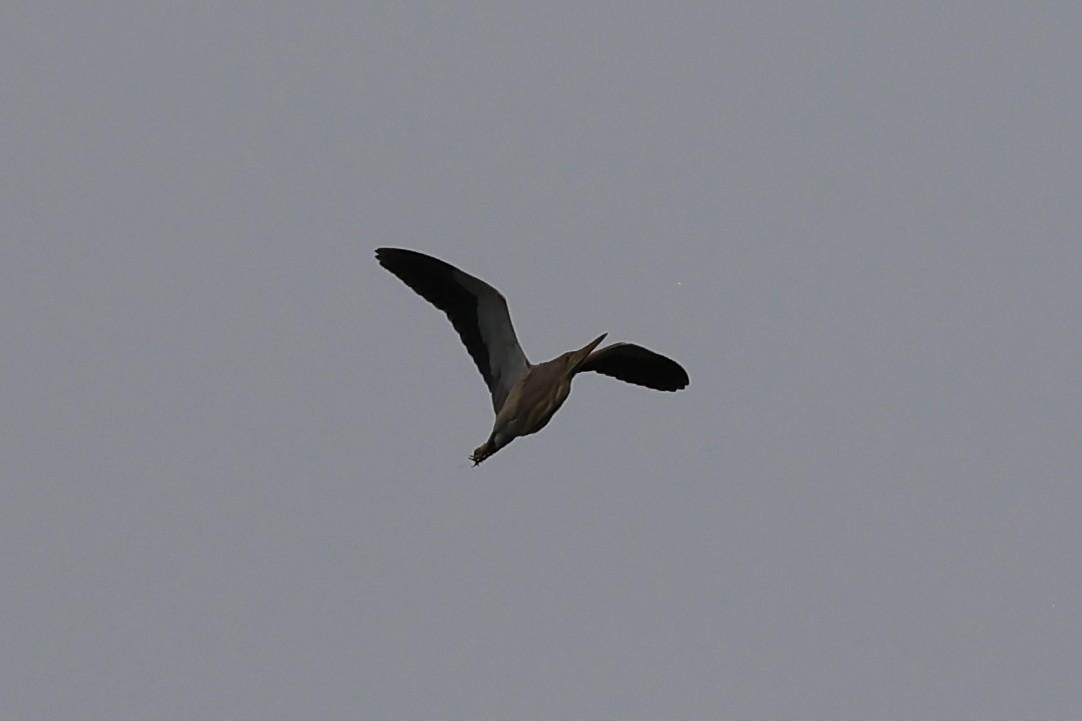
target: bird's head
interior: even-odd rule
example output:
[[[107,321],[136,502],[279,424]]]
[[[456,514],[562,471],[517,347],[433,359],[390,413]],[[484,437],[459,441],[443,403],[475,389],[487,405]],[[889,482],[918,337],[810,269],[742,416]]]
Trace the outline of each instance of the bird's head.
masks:
[[[600,343],[608,334],[604,333],[580,349],[563,354],[566,361],[568,375],[574,375],[589,356]]]

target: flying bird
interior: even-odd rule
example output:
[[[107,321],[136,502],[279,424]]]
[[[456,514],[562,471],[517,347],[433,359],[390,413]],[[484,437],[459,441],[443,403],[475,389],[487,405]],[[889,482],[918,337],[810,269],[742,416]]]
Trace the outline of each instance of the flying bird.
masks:
[[[496,417],[490,437],[468,457],[476,466],[518,437],[534,433],[542,429],[568,397],[572,379],[578,372],[591,371],[657,390],[674,391],[685,388],[690,382],[686,371],[675,361],[640,346],[628,343],[617,343],[596,349],[607,334],[602,334],[578,350],[569,351],[548,362],[532,365],[526,358],[517,340],[504,296],[492,286],[437,258],[412,250],[393,248],[380,248],[375,251],[378,262],[421,296],[446,314],[478,368],[490,392]]]

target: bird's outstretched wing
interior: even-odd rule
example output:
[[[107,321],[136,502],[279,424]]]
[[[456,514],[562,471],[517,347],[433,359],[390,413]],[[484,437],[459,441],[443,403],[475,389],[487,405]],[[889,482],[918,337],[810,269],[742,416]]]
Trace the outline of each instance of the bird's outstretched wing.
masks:
[[[492,395],[494,410],[498,413],[511,390],[527,372],[529,364],[517,340],[504,297],[495,288],[441,260],[412,250],[392,248],[378,248],[375,253],[379,263],[425,299],[446,313],[481,373]]]
[[[674,391],[685,388],[689,383],[689,377],[685,370],[673,360],[640,346],[628,343],[615,343],[595,351],[588,357],[579,370],[596,372],[616,378],[623,381],[663,391]]]

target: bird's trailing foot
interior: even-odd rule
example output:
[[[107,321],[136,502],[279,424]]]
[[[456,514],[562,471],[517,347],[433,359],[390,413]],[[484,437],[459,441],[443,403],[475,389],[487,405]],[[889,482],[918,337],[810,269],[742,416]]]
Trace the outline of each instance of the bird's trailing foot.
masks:
[[[487,442],[477,448],[469,458],[473,463],[474,468],[495,452],[491,443]]]

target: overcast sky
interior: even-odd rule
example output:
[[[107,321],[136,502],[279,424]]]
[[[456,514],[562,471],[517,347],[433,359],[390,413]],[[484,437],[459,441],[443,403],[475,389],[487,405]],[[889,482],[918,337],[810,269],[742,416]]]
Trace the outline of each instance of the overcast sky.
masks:
[[[14,2],[0,24],[0,720],[25,721],[404,719],[1061,721],[1082,717],[1082,8],[1075,1],[627,2]],[[446,318],[374,262],[376,246],[412,247],[445,259],[503,290],[528,358],[542,362],[606,332],[677,358],[692,377],[687,391],[661,394],[588,373],[544,432],[517,441],[475,469],[466,456],[489,435],[493,416],[483,382]]]

